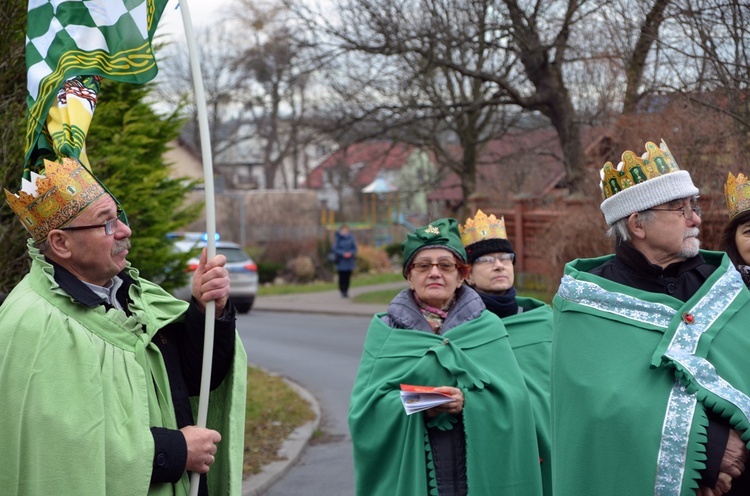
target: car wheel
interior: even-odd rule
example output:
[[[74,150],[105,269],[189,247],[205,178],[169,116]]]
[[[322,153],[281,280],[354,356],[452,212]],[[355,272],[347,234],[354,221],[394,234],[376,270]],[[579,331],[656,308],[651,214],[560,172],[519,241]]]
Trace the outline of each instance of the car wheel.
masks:
[[[245,301],[241,302],[233,302],[233,304],[237,312],[241,314],[245,314],[249,312],[251,310],[253,303],[253,301]]]

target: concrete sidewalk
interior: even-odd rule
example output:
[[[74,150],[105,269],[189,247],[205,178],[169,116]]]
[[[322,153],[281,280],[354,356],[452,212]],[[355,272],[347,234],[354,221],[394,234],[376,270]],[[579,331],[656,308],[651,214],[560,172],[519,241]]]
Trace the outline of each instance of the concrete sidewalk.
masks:
[[[383,290],[406,288],[408,283],[404,282],[350,288],[349,298],[342,298],[338,290],[273,296],[257,296],[251,313],[269,311],[371,317],[375,314],[385,311],[387,305],[354,303],[353,299],[359,294]],[[296,464],[314,432],[319,426],[321,413],[319,404],[314,396],[297,383],[287,380],[288,384],[303,398],[309,402],[316,418],[295,430],[287,439],[279,450],[279,455],[282,459],[265,466],[260,473],[243,480],[242,496],[259,496],[265,493],[271,485],[282,477]]]
[[[372,316],[377,313],[386,311],[387,305],[354,303],[354,299],[359,294],[383,290],[406,288],[408,284],[404,281],[375,285],[349,288],[349,298],[343,298],[338,291],[339,290],[271,296],[258,296],[251,311],[276,311],[336,315],[365,316]]]

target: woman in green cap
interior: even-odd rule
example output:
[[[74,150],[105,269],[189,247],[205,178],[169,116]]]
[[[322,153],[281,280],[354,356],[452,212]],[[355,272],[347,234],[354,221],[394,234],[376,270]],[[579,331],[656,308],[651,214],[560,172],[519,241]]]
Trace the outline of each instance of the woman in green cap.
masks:
[[[356,490],[359,495],[445,496],[478,495],[530,496],[542,495],[539,454],[530,397],[501,319],[487,310],[476,292],[463,284],[469,270],[456,219],[440,219],[409,234],[402,245],[404,262],[402,271],[410,286],[396,296],[385,313],[375,315],[369,327],[349,409],[349,423],[354,449]],[[431,387],[449,397],[449,402],[412,414],[405,413],[400,392],[402,384]]]

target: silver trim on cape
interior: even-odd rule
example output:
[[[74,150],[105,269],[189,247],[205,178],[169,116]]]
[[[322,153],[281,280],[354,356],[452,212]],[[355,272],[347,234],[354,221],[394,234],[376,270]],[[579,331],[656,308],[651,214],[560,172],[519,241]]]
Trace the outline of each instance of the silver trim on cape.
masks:
[[[557,294],[567,301],[658,328],[665,332],[675,319],[680,319],[679,324],[665,353],[664,357],[680,365],[685,372],[690,374],[699,386],[735,405],[750,420],[750,399],[718,375],[713,365],[706,359],[695,355],[700,338],[732,303],[744,286],[740,274],[730,265],[725,272],[704,296],[691,309],[684,305],[677,310],[665,305],[636,298],[623,293],[611,292],[592,282],[579,281],[568,275],[563,277]],[[665,415],[658,457],[654,490],[655,496],[680,496],[686,464],[689,435],[697,403],[697,393],[689,393],[676,377],[670,396]],[[681,319],[686,311],[694,316],[694,323],[688,324]]]

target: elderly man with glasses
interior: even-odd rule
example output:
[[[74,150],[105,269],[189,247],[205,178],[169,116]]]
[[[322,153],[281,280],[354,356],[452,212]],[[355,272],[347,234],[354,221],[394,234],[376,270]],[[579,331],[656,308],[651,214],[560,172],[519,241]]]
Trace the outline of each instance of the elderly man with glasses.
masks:
[[[726,254],[699,250],[700,207],[696,204],[699,192],[687,171],[680,170],[664,142],[660,147],[650,141],[642,158],[627,150],[617,168],[608,162],[600,172],[605,200],[600,206],[615,242],[615,254],[595,259],[579,259],[568,264],[553,304],[552,410],[553,488],[555,494],[660,495],[696,495],[748,494],[731,490],[745,468],[750,430],[750,333],[746,332],[750,309],[750,294]]]
[[[131,231],[116,200],[83,165],[67,157],[59,163],[47,161],[44,173],[25,180],[20,194],[5,193],[9,203],[30,235],[28,250],[32,261],[30,271],[11,292],[0,308],[0,436],[4,441],[0,456],[0,494],[155,494],[188,495],[190,471],[202,474],[198,494],[240,494],[245,402],[246,356],[235,330],[235,312],[228,300],[229,280],[222,254],[207,261],[205,252],[193,277],[191,303],[179,301],[154,284],[141,278],[127,260]],[[196,427],[190,397],[199,395],[206,305],[211,300],[216,304],[215,338],[208,426]]]

